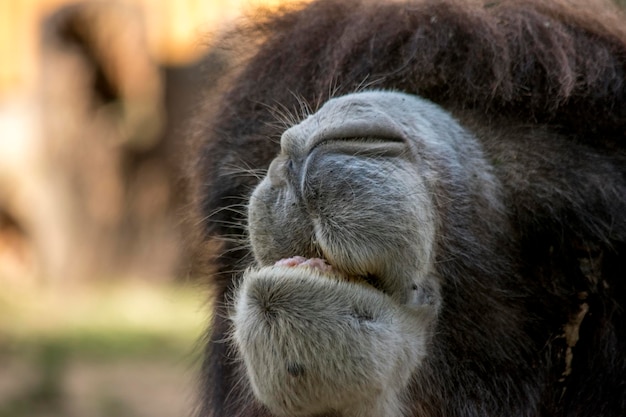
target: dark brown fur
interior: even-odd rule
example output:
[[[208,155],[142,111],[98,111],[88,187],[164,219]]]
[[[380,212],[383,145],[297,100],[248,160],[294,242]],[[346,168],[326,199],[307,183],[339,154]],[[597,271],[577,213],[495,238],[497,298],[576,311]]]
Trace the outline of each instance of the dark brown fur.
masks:
[[[256,42],[238,62],[234,75],[224,78],[223,90],[198,114],[190,174],[200,242],[223,242],[216,262],[214,320],[208,337],[203,374],[203,400],[199,416],[268,416],[249,395],[247,384],[237,373],[235,352],[224,339],[228,326],[225,303],[240,272],[251,261],[247,248],[229,238],[245,238],[242,206],[258,179],[251,175],[232,175],[233,167],[265,169],[276,153],[281,130],[276,128],[277,111],[299,112],[302,101],[317,109],[326,99],[365,88],[389,89],[417,94],[446,108],[480,138],[505,190],[505,203],[512,226],[511,247],[503,247],[498,260],[484,259],[461,245],[445,247],[452,261],[442,263],[444,309],[439,344],[433,348],[432,377],[425,384],[414,386],[415,416],[621,416],[626,414],[626,191],[626,19],[609,6],[595,8],[527,1],[496,1],[483,4],[448,1],[391,2],[328,0],[265,17],[237,33],[237,38]],[[454,210],[446,214],[453,225]],[[577,343],[571,330],[579,329]]]

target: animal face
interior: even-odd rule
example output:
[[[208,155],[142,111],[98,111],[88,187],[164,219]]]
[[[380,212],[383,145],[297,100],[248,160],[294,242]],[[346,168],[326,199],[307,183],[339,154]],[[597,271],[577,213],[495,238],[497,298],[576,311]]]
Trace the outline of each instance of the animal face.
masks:
[[[416,96],[379,91],[353,94],[330,100],[317,112],[282,134],[280,154],[271,162],[267,175],[251,195],[248,211],[249,235],[257,266],[247,271],[236,297],[233,319],[235,340],[254,391],[258,398],[278,415],[312,415],[337,411],[347,416],[402,416],[404,394],[428,349],[441,301],[440,280],[435,262],[440,223],[448,221],[439,206],[446,182],[455,181],[458,202],[472,198],[487,211],[498,212],[497,187],[475,138],[439,107]],[[322,258],[330,265],[329,272],[297,262],[290,267],[280,259],[295,257]]]
[[[378,92],[352,95],[329,101],[320,111],[284,133],[281,140],[281,152],[271,164],[267,175],[251,196],[249,208],[249,232],[254,254],[260,269],[252,269],[246,273],[235,304],[234,335],[255,393],[277,415],[310,415],[334,411],[344,412],[348,415],[401,415],[402,405],[400,398],[411,376],[425,354],[437,310],[439,285],[432,266],[436,222],[431,192],[435,185],[427,163],[419,163],[420,136],[429,135],[436,142],[428,125],[417,122],[429,116],[447,119],[456,128],[449,116],[422,100],[403,94]],[[281,259],[295,256],[322,257],[333,267],[329,273],[305,266],[288,267],[274,264]]]
[[[370,283],[403,305],[411,302],[413,289],[427,281],[432,270],[434,238],[437,221],[432,195],[436,179],[429,162],[420,160],[419,149],[426,146],[419,138],[428,136],[429,140],[442,142],[427,125],[418,123],[430,116],[448,118],[453,127],[457,127],[448,116],[428,103],[405,94],[376,92],[351,95],[329,101],[320,111],[284,133],[281,140],[281,152],[270,165],[268,174],[251,196],[249,208],[249,232],[255,258],[260,265],[267,266],[281,259],[297,255],[322,258],[329,262],[337,273]],[[451,144],[436,143],[443,148]]]
[[[280,13],[237,35],[258,41],[251,54],[241,60],[200,117],[191,175],[201,248],[217,246],[212,279],[214,313],[203,368],[203,401],[198,415],[214,417],[522,417],[539,416],[616,417],[625,414],[626,337],[623,328],[626,287],[622,279],[626,254],[625,110],[626,34],[621,23],[560,3],[552,5],[532,0],[489,3],[420,0],[392,2],[321,0],[296,10]],[[275,115],[304,103],[315,110],[276,132]]]

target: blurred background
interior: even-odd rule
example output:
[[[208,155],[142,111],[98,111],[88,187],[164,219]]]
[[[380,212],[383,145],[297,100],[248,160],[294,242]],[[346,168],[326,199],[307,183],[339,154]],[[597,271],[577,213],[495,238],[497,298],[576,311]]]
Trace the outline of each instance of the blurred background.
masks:
[[[0,417],[187,416],[192,411],[199,352],[197,341],[208,321],[202,277],[188,277],[180,227],[184,209],[178,167],[186,119],[222,62],[217,56],[207,56],[206,44],[248,8],[264,5],[275,6],[279,1],[223,0],[100,0],[73,2],[66,0],[0,0]]]

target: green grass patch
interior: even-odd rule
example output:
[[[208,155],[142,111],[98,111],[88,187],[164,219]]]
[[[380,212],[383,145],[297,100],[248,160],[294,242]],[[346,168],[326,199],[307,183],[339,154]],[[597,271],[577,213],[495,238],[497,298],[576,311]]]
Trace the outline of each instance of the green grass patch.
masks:
[[[69,355],[82,355],[105,358],[125,356],[166,355],[191,353],[208,320],[207,310],[202,304],[201,295],[197,289],[177,286],[153,286],[133,284],[122,286],[95,287],[67,292],[49,292],[10,297],[4,297],[0,301],[0,354],[37,355],[41,349],[53,349]]]
[[[5,374],[0,386],[9,391],[0,393],[0,417],[42,417],[52,415],[67,415],[72,408],[72,400],[70,376],[76,375],[77,369],[108,369],[112,366],[122,367],[129,375],[141,371],[143,365],[161,372],[176,372],[171,369],[190,369],[196,367],[199,354],[198,342],[208,321],[207,309],[203,302],[203,295],[198,288],[170,285],[151,285],[133,282],[124,284],[94,286],[50,291],[6,291],[0,294],[0,363],[13,364],[13,375]],[[88,406],[90,417],[116,416],[125,417],[144,417],[147,413],[137,413],[137,407],[151,399],[143,399],[144,392],[131,384],[127,387],[108,386],[110,393],[97,387],[89,387],[92,398]],[[165,415],[168,410],[156,409],[148,415],[154,416]]]

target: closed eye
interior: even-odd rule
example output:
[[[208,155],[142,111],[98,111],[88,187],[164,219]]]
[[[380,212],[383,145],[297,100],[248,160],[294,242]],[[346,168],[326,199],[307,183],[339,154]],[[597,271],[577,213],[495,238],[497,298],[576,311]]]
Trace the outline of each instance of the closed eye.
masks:
[[[346,137],[332,138],[326,139],[332,141],[339,141],[369,143],[390,143],[388,142],[404,143],[403,139],[392,136],[387,137],[371,136],[355,136],[351,137]]]
[[[406,145],[404,140],[400,138],[392,136],[387,137],[371,136],[355,136],[353,137],[331,137],[321,140],[312,148],[310,152],[319,147],[325,148],[334,153],[340,153],[363,157],[394,157],[402,155],[406,150]]]

